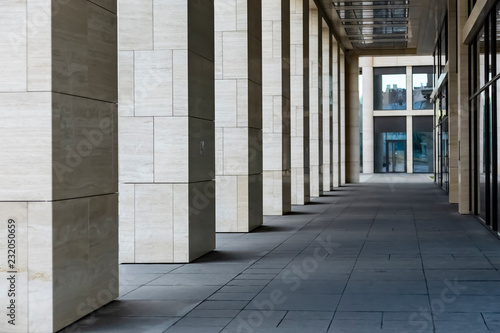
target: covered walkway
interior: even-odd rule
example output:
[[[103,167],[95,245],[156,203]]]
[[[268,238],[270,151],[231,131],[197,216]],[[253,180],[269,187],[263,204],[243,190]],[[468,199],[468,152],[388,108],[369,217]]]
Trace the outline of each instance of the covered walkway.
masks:
[[[295,207],[290,215],[266,218],[264,226],[249,234],[218,234],[217,250],[191,264],[181,265],[120,265],[121,285],[119,299],[61,332],[116,332],[125,333],[198,332],[202,333],[221,332],[343,332],[363,333],[382,332],[500,332],[500,240],[471,216],[461,216],[427,175],[368,176],[365,183],[345,186],[316,199],[309,205]]]

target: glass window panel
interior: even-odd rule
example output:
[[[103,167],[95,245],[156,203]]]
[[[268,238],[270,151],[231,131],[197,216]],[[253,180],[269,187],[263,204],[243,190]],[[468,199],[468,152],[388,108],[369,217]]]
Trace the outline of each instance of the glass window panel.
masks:
[[[374,171],[377,173],[381,173],[406,172],[406,117],[374,117]]]
[[[412,82],[413,87],[412,100],[412,108],[415,110],[429,109],[429,110],[433,108],[433,104],[430,98],[433,90],[433,70],[432,66],[423,66],[421,67],[413,67]]]
[[[477,42],[478,62],[478,67],[479,71],[478,74],[479,84],[479,88],[484,87],[486,83],[485,77],[486,55],[485,34],[484,27],[478,35]]]
[[[444,68],[448,60],[448,55],[447,34],[447,18],[446,16],[443,24],[441,28],[440,37],[440,44],[441,42],[440,51],[440,73],[444,73]]]
[[[433,116],[421,116],[417,117],[413,117],[413,173],[432,173],[433,171],[434,156],[433,143]]]
[[[496,19],[494,24],[495,26],[495,33],[493,34],[495,37],[495,44],[496,70],[495,75],[500,73],[500,3],[499,3],[496,9]]]
[[[441,167],[442,181],[441,185],[444,190],[449,191],[449,144],[448,121],[448,117],[441,124]]]
[[[485,93],[484,91],[480,94],[479,103],[479,119],[478,123],[479,127],[478,143],[479,173],[479,215],[486,220],[486,161],[485,126],[485,115],[484,111],[485,107]]]
[[[389,68],[374,68],[374,110],[406,110],[406,67],[391,67]]]

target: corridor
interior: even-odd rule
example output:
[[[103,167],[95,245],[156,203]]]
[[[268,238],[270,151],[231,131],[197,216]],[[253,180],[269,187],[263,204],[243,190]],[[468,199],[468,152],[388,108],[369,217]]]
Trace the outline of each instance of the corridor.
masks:
[[[120,298],[60,332],[166,333],[259,332],[337,333],[410,332],[500,332],[500,241],[473,217],[459,215],[454,207],[447,203],[447,195],[433,183],[429,175],[362,175],[362,184],[351,184],[328,193],[305,206],[295,206],[291,214],[284,216],[266,216],[264,226],[248,234],[217,234],[217,250],[191,264],[139,265],[120,265]]]

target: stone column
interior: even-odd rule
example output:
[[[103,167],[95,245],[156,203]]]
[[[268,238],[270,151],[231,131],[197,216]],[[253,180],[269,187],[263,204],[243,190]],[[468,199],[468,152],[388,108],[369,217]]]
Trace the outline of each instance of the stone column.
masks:
[[[458,77],[456,83],[458,87],[457,101],[458,105],[458,131],[459,149],[460,157],[458,163],[458,205],[459,213],[466,214],[470,213],[469,201],[470,197],[469,188],[470,173],[469,162],[470,157],[469,146],[469,98],[468,94],[469,82],[469,73],[468,69],[469,63],[468,50],[468,46],[461,43],[457,44],[458,52],[457,66],[458,70]],[[458,13],[457,32],[459,41],[463,41],[463,29],[468,18],[468,4],[467,0],[460,0],[457,4],[457,9]]]
[[[340,166],[339,170],[340,174],[340,185],[344,185],[346,182],[346,166],[347,168],[346,159],[347,154],[345,149],[348,148],[346,141],[347,136],[346,119],[346,104],[347,106],[346,100],[347,96],[346,95],[346,56],[343,50],[340,50],[339,62],[340,70],[340,76],[339,80],[340,84],[340,92],[339,96],[340,100],[340,116],[339,121],[340,145],[339,143],[340,151]]]
[[[362,69],[363,99],[362,111],[363,113],[362,125],[363,133],[363,173],[368,173],[366,174],[374,173],[374,132],[373,109],[373,57],[362,57],[358,60]]]
[[[214,108],[214,9],[212,1],[198,0],[163,1],[159,0],[120,0],[119,80],[120,94],[119,110],[120,122],[120,261],[128,263],[156,263],[189,262],[214,249],[215,245],[215,181]]]
[[[0,141],[2,145],[2,156],[0,160],[0,248],[3,254],[0,264],[0,299],[3,309],[0,324],[0,332],[55,332],[111,301],[118,296],[118,212],[117,127],[117,33],[116,2],[111,0],[99,5],[89,1],[5,1],[1,3],[0,74],[4,79],[0,84]]]
[[[281,215],[291,211],[290,121],[290,0],[264,0],[262,4],[262,23],[263,75],[262,79],[263,105],[263,198],[264,206],[263,210],[265,215]]]
[[[332,143],[333,139],[332,134],[332,115],[333,111],[332,96],[332,64],[331,60],[332,42],[332,35],[328,26],[324,20],[322,20],[322,58],[323,62],[322,85],[322,92],[323,106],[322,115],[323,117],[322,122],[323,142],[322,146],[323,154],[323,191],[329,191],[333,188],[332,171],[333,164],[332,161]]]
[[[340,54],[340,49],[335,39],[332,39],[332,91],[333,115],[332,119],[333,125],[332,129],[333,139],[333,149],[332,153],[333,159],[333,165],[332,169],[333,173],[332,180],[333,178],[333,187],[339,187],[340,183],[340,155],[341,151],[340,142],[340,60],[339,62]]]
[[[216,181],[216,232],[247,232],[261,225],[263,217],[262,212],[262,57],[261,24],[261,0],[215,0],[215,64],[216,70],[215,95]]]
[[[410,115],[406,115],[406,137],[407,135],[406,142],[407,146],[406,153],[406,161],[407,173],[413,173],[413,124],[412,119],[414,118]],[[412,103],[407,103],[408,106],[411,107]]]
[[[346,183],[359,183],[360,163],[360,157],[359,112],[359,92],[358,83],[359,73],[358,56],[353,54],[349,54],[348,62],[346,64],[346,89],[348,89],[345,95],[346,97],[346,106],[345,110],[346,116],[346,163]]]
[[[290,56],[291,66],[291,150],[291,186],[292,204],[302,205],[310,201],[309,162],[309,0],[297,0],[291,2],[291,21],[290,34],[291,52]]]
[[[406,117],[406,165],[407,173],[413,173],[413,131],[412,116],[408,115]],[[406,88],[406,97],[407,101],[406,106],[406,112],[413,112],[413,77],[412,66],[406,66]]]
[[[459,203],[459,114],[459,97],[461,92],[459,90],[459,78],[457,68],[457,54],[460,52],[449,52],[448,65],[449,70],[448,75],[448,97],[450,95],[448,108],[449,140],[449,203]],[[448,46],[449,50],[457,50],[457,24],[457,1],[448,1]]]
[[[311,197],[317,197],[323,194],[323,182],[322,178],[323,174],[323,151],[322,146],[323,142],[322,109],[323,102],[322,89],[322,29],[321,18],[314,2],[310,0],[309,48],[310,52],[310,101],[309,105],[310,115],[310,189]]]

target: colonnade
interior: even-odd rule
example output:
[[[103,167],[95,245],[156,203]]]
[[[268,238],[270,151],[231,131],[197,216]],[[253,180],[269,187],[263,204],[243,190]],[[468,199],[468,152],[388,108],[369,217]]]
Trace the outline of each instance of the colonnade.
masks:
[[[263,215],[281,215],[290,212],[292,203],[300,205],[349,181],[356,181],[359,170],[359,137],[357,120],[357,57],[343,52],[313,0],[154,0],[80,1],[13,1],[1,5],[0,72],[10,79],[0,82],[0,140],[4,146],[0,165],[0,247],[5,255],[9,249],[8,239],[15,239],[16,255],[15,265],[4,259],[0,262],[1,273],[14,277],[15,298],[7,294],[12,282],[1,276],[0,303],[15,304],[15,325],[0,321],[1,332],[49,332],[59,330],[118,297],[118,263],[187,263],[215,249],[215,232],[249,232],[262,224]]]

